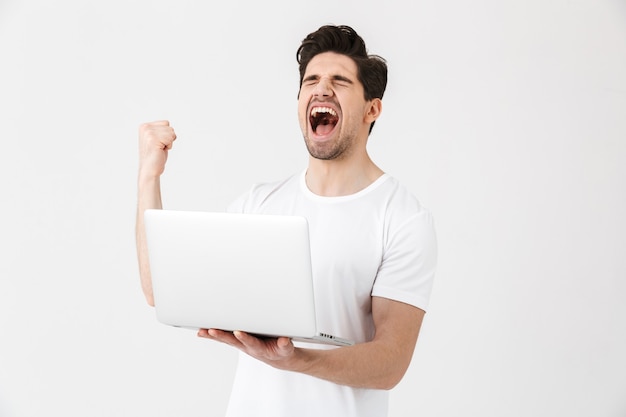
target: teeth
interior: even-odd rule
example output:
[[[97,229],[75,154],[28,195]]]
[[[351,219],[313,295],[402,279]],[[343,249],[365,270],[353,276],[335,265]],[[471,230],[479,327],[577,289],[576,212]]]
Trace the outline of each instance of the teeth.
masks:
[[[338,115],[337,114],[333,109],[326,107],[313,107],[311,111],[311,116],[315,117],[317,113],[328,113],[336,117]]]

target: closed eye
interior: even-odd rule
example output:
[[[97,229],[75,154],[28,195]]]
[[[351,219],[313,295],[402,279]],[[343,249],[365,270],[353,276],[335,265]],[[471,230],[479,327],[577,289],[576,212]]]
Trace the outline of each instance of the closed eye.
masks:
[[[333,85],[349,86],[354,84],[352,80],[346,77],[339,75],[332,76],[332,81]],[[302,85],[307,87],[316,85],[320,81],[320,77],[316,75],[311,75],[304,78],[302,82]]]
[[[305,86],[310,86],[315,85],[318,81],[319,83],[319,77],[314,75],[310,75],[312,76],[305,77],[302,82],[302,85]]]
[[[346,77],[340,76],[341,75],[337,75],[332,77],[335,84],[346,85],[351,85],[353,84],[352,80]]]

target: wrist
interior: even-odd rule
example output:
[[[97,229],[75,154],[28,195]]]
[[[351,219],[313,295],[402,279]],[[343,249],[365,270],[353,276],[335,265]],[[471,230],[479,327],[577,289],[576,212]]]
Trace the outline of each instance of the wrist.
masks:
[[[156,186],[160,186],[160,175],[154,173],[146,172],[140,169],[138,176],[138,185],[140,188],[147,187]]]
[[[312,367],[315,360],[312,350],[303,348],[299,348],[295,347],[293,353],[287,365],[288,370],[307,374]]]
[[[160,177],[152,175],[142,175],[140,174],[138,178],[137,195],[138,210],[142,211],[149,208],[155,208],[159,209],[162,208],[160,182]]]

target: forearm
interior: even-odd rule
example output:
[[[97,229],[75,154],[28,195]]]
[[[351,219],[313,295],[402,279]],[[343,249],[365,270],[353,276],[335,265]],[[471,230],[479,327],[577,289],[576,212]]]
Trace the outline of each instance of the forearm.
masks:
[[[359,388],[382,389],[391,389],[402,379],[411,361],[425,311],[408,304],[379,297],[372,297],[372,310],[375,328],[375,335],[372,341],[333,349],[314,349],[296,348],[288,337],[261,339],[241,331],[227,332],[216,329],[200,329],[198,336],[222,342],[237,348],[251,356],[278,369],[303,373],[338,384]]]
[[[360,388],[383,389],[391,389],[401,380],[410,362],[410,356],[390,344],[379,341],[360,344],[328,350],[297,348],[291,366],[292,370],[300,372],[339,384]]]
[[[142,178],[140,177],[138,183],[138,195],[136,219],[136,238],[137,252],[142,290],[149,305],[154,306],[151,278],[144,222],[144,212],[148,209],[162,209],[162,204],[160,186],[160,177]]]
[[[362,388],[391,389],[402,379],[411,361],[425,311],[406,304],[378,297],[372,297],[372,308],[376,330],[376,334],[371,342],[329,350],[303,349],[295,349],[294,354],[290,359],[289,365],[294,370],[339,384]]]

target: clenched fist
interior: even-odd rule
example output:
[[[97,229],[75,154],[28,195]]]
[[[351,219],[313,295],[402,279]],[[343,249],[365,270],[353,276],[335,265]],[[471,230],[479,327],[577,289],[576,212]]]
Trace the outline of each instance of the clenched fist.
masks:
[[[154,178],[158,177],[164,172],[165,164],[167,160],[168,152],[172,147],[176,136],[174,129],[170,126],[169,121],[156,121],[142,124],[139,128],[139,176],[145,178]]]

